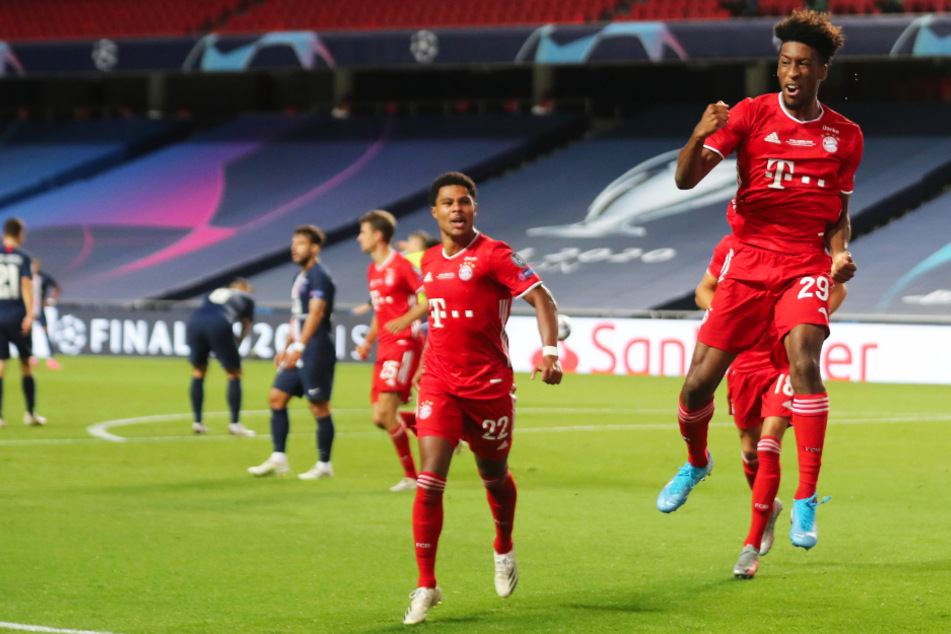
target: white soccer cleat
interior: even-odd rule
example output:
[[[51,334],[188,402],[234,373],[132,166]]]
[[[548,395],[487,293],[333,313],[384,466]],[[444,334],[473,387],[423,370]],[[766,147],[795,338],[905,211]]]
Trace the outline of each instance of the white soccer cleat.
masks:
[[[246,470],[251,474],[260,477],[274,475],[286,475],[289,471],[289,465],[285,454],[274,452],[265,462],[257,466],[250,467]]]
[[[229,424],[228,433],[235,436],[243,436],[252,437],[256,435],[255,431],[245,428],[240,422]]]
[[[209,432],[208,428],[201,422],[193,422],[192,430],[194,434],[199,435],[203,435]]]
[[[511,595],[515,590],[518,580],[518,569],[514,549],[505,554],[494,553],[495,569],[495,586],[498,596],[505,598]]]
[[[775,497],[769,520],[766,525],[761,543],[759,554],[761,556],[766,555],[771,549],[774,542],[776,521],[783,510],[783,505],[779,499]]]
[[[47,419],[34,413],[28,412],[24,412],[24,424],[31,426],[42,426],[47,423]]]
[[[427,618],[429,609],[441,602],[442,593],[440,588],[437,586],[433,588],[419,587],[408,595],[413,600],[404,615],[403,624],[416,624],[424,622]]]
[[[312,480],[324,478],[331,478],[335,476],[330,462],[324,462],[318,461],[314,467],[309,470],[298,475],[299,479],[306,480]]]
[[[409,491],[417,489],[417,482],[415,478],[403,477],[397,484],[390,488],[390,491],[398,492],[399,491]]]

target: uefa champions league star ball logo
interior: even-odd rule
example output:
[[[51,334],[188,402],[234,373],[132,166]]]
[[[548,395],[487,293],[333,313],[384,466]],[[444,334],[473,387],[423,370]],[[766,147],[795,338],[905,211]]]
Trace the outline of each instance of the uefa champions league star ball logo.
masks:
[[[72,315],[66,315],[59,318],[56,323],[53,335],[54,341],[60,350],[67,354],[74,355],[79,354],[87,343],[86,326],[82,320]]]
[[[460,266],[458,274],[460,280],[467,281],[471,279],[473,275],[473,268],[467,263],[465,263]]]
[[[411,36],[410,47],[410,51],[416,61],[420,63],[429,63],[435,60],[439,53],[438,40],[438,36],[433,32],[429,30],[419,30]]]
[[[91,57],[95,66],[98,70],[107,72],[113,70],[118,62],[118,47],[115,42],[109,39],[100,39],[94,43]]]

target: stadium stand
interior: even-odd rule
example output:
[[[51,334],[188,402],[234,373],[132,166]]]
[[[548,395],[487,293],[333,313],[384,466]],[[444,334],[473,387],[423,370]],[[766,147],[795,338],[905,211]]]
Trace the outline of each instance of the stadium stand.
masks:
[[[948,221],[948,210],[951,205],[951,193],[945,193],[905,216],[853,242],[851,249],[860,267],[860,273],[849,284],[849,295],[842,312],[853,314],[930,315],[946,317],[951,306],[951,225]]]
[[[480,216],[476,225],[493,237],[504,240],[525,255],[554,291],[564,309],[575,315],[608,310],[619,314],[663,308],[692,309],[693,289],[708,264],[712,247],[729,229],[725,220],[726,205],[735,188],[735,175],[729,163],[722,164],[706,180],[711,189],[679,193],[672,184],[675,155],[703,108],[671,106],[631,119],[526,166],[479,185]],[[951,167],[951,126],[941,121],[941,106],[927,107],[851,107],[840,110],[866,124],[866,152],[850,208],[856,233],[872,231],[875,226],[936,194]],[[353,241],[328,247],[324,258],[338,275],[339,302],[357,304],[366,300],[362,279],[366,259]],[[294,268],[285,266],[254,279],[265,300],[284,301],[284,287]],[[400,219],[399,237],[419,228],[435,230],[428,208],[422,207]],[[912,122],[899,133],[893,125],[896,117]]]
[[[753,4],[742,0],[519,0],[473,0],[465,3],[428,0],[323,0],[317,3],[294,0],[125,0],[0,0],[0,37],[12,41],[62,39],[78,39],[180,35],[210,32],[241,33],[293,30],[314,30],[319,31],[499,26],[503,25],[572,24],[619,21],[723,20],[735,15],[779,16],[809,4],[804,0],[759,0]],[[904,0],[904,6],[900,0],[829,0],[828,9],[835,15],[871,15],[890,12],[931,13],[951,11],[951,0]]]
[[[97,121],[83,121],[67,123],[51,121],[12,121],[5,124],[0,131],[0,207],[81,178],[85,178],[115,166],[138,153],[171,140],[182,127],[180,123],[129,118],[125,119]]]
[[[130,37],[190,34],[211,28],[222,13],[234,9],[240,0],[164,0],[157,2],[150,0],[31,0],[27,2],[19,0],[0,0],[0,37],[10,40],[85,39],[105,37]]]
[[[431,175],[447,169],[465,169],[483,177],[513,167],[565,135],[580,133],[582,118],[570,114],[545,117],[509,114],[464,116],[354,117],[343,121],[324,116],[247,115],[89,179],[73,183],[6,207],[5,213],[23,218],[30,230],[30,249],[43,254],[44,263],[73,296],[88,299],[131,299],[175,295],[174,290],[216,283],[252,261],[276,257],[282,263],[293,226],[315,222],[331,234],[357,230],[356,219],[365,210],[379,206],[416,208],[423,202]]]

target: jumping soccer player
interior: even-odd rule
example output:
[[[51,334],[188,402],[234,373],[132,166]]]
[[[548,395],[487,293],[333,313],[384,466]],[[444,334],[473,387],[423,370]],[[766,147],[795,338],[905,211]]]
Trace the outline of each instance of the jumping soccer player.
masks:
[[[736,355],[754,345],[773,324],[790,360],[790,379],[794,394],[791,407],[799,458],[799,484],[793,501],[791,539],[794,545],[809,549],[817,543],[816,510],[818,503],[816,490],[828,417],[828,399],[818,364],[824,339],[828,336],[829,301],[832,282],[842,283],[853,277],[856,267],[848,250],[850,231],[848,203],[864,145],[860,127],[818,102],[819,84],[826,78],[830,61],[844,41],[841,30],[830,23],[828,14],[811,11],[797,11],[774,27],[781,44],[777,72],[782,91],[742,101],[731,109],[721,102],[709,105],[680,154],[675,178],[679,189],[694,188],[729,152],[738,151],[738,191],[731,205],[730,223],[737,242],[728,272],[718,284],[716,296],[698,335],[698,342],[680,397],[678,419],[688,450],[688,461],[660,493],[656,502],[660,511],[673,512],[685,502],[692,488],[709,474],[714,463],[707,449],[707,429],[714,408],[713,393]]]

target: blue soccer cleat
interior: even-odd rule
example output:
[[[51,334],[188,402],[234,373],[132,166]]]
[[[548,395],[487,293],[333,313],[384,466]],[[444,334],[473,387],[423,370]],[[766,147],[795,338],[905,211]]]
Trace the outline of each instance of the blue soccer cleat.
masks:
[[[706,467],[696,468],[688,461],[667,484],[658,495],[657,502],[657,507],[661,512],[668,513],[675,511],[686,502],[688,496],[694,487],[712,473],[713,465],[712,455],[707,451],[708,461]]]
[[[830,500],[832,496],[827,496],[821,501],[817,501],[817,495],[813,494],[810,498],[800,499],[794,499],[793,507],[790,516],[791,523],[790,538],[793,545],[807,550],[815,546],[818,540],[816,516],[816,507]]]

